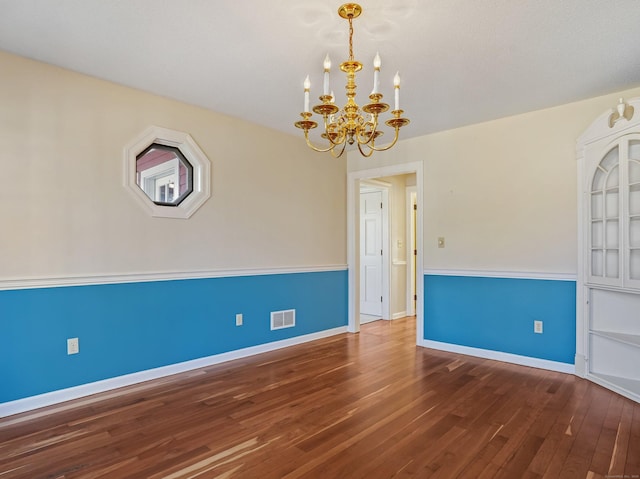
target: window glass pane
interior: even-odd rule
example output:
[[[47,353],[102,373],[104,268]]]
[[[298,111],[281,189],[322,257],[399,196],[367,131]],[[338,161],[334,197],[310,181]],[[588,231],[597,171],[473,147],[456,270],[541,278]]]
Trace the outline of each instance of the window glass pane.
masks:
[[[629,143],[629,158],[631,159],[640,160],[640,140],[631,140]]]
[[[591,195],[591,219],[599,219],[603,217],[602,206],[603,193],[595,193]]]
[[[630,220],[629,235],[630,247],[640,247],[640,218],[631,218]]]
[[[617,220],[607,220],[605,228],[606,233],[606,238],[605,240],[607,248],[619,248],[619,240],[618,236],[619,230],[618,226],[619,224]]]
[[[613,188],[618,186],[619,184],[619,180],[618,167],[616,166],[611,169],[611,170],[606,179],[606,188]]]
[[[592,250],[591,272],[592,276],[596,276],[600,277],[603,276],[603,250]]]
[[[629,187],[629,214],[634,215],[640,214],[640,184],[636,184]]]
[[[193,168],[178,148],[154,143],[136,157],[136,164],[137,184],[154,203],[166,206],[176,206],[193,191]]]
[[[595,172],[593,181],[592,186],[592,191],[599,191],[603,189],[604,188],[605,174],[603,171],[598,168]]]
[[[630,279],[640,280],[640,249],[635,249],[630,251],[630,264],[629,275]]]
[[[605,196],[606,200],[606,218],[618,218],[619,202],[619,196],[617,192],[608,191]]]
[[[592,230],[591,237],[591,246],[594,248],[603,248],[603,221],[594,221],[591,226]]]
[[[618,268],[619,270],[618,257],[619,255],[617,250],[606,250],[606,277],[613,278],[618,278]]]
[[[607,172],[612,170],[611,169],[618,164],[618,148],[617,146],[610,150],[601,161],[600,164]]]
[[[629,163],[629,182],[632,183],[639,183],[640,181],[640,161],[630,160]]]

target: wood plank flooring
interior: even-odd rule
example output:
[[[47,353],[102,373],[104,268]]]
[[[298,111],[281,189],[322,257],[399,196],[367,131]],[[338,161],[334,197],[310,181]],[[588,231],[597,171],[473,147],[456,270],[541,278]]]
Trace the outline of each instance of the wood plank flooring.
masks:
[[[415,318],[366,324],[359,335],[346,334],[145,383],[0,420],[0,479],[146,478],[150,479],[261,478],[563,478],[640,478],[640,405],[575,376],[415,347]]]

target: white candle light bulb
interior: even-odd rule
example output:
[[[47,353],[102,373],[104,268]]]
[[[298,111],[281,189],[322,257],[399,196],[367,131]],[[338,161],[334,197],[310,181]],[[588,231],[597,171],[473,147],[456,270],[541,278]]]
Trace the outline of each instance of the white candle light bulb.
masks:
[[[324,78],[323,91],[323,95],[329,95],[330,88],[329,85],[329,76],[331,65],[331,61],[329,57],[328,52],[323,62],[324,70]]]
[[[326,54],[323,64],[325,72],[326,71],[330,71],[331,65],[331,61],[329,56],[327,52],[327,56]]]
[[[309,100],[310,84],[310,80],[308,74],[305,79],[303,84],[304,88],[304,112],[309,112]]]
[[[395,94],[395,110],[400,110],[399,97],[400,83],[400,79],[399,72],[397,72],[393,79]]]
[[[374,82],[372,94],[378,94],[379,92],[379,74],[381,63],[381,59],[378,52],[376,55],[373,62],[374,68]]]

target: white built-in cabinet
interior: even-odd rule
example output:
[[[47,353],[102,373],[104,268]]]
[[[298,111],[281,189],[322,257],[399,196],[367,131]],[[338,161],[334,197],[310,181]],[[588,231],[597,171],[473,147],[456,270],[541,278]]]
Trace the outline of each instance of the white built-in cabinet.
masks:
[[[577,290],[577,336],[576,373],[640,403],[640,98],[626,102],[621,100],[617,107],[602,114],[578,140],[578,162],[579,260]]]

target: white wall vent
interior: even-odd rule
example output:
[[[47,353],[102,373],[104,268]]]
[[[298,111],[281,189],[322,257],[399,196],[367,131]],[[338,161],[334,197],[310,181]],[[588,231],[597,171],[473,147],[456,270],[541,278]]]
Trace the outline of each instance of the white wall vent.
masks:
[[[290,309],[292,310],[287,310],[271,312],[271,330],[274,330],[291,327],[295,326],[295,309]]]

